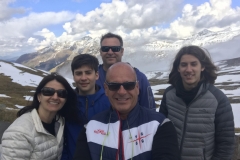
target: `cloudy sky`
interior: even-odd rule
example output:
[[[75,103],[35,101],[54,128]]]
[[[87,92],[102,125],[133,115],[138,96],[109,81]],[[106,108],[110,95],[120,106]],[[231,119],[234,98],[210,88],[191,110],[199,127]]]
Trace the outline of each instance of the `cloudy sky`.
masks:
[[[150,42],[157,40],[170,39],[175,39],[187,37],[206,28],[212,31],[219,31],[231,26],[236,27],[240,27],[240,0],[124,0],[42,0],[0,0],[0,56],[17,56],[25,53],[32,52],[45,46],[54,41],[78,40],[86,35],[93,37],[98,37],[109,31],[120,34],[125,40],[129,40],[140,44]]]

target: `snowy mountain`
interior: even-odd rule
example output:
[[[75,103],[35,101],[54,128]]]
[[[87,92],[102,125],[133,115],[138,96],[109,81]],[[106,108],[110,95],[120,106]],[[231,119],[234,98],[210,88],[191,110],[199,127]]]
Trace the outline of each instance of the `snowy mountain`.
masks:
[[[211,48],[211,46],[221,46],[225,44],[230,41],[233,41],[235,37],[240,36],[240,28],[229,28],[222,31],[216,32],[210,31],[206,29],[198,33],[186,38],[174,41],[160,40],[142,45],[143,46],[137,46],[129,44],[126,45],[123,58],[123,61],[126,61],[130,63],[134,66],[139,67],[143,72],[151,70],[153,68],[152,64],[161,62],[166,63],[166,58],[169,62],[174,56],[178,49],[185,45],[197,45],[202,46],[207,48]],[[64,66],[69,67],[69,64],[75,55],[80,54],[88,53],[96,56],[101,63],[99,52],[100,44],[99,46],[100,37],[96,38],[92,38],[87,36],[77,41],[54,42],[49,46],[43,49],[33,53],[24,54],[17,59],[16,62],[30,67],[49,71],[53,69],[55,71],[64,72],[60,70],[68,70]],[[164,64],[165,67],[159,67],[167,70],[167,64]],[[236,42],[240,42],[238,38]],[[235,58],[231,56],[227,58]]]
[[[76,41],[74,42],[70,41],[66,42],[53,42],[51,45],[36,52],[32,53],[25,54],[19,57],[15,62],[18,63],[22,64],[29,67],[49,71],[52,69],[68,60],[72,60],[75,55],[83,53],[97,53],[99,49],[99,47],[97,47],[98,39],[93,39],[90,37],[83,37],[80,41]]]
[[[218,43],[225,42],[230,40],[234,37],[238,35],[240,35],[240,28],[234,29],[229,28],[229,29],[224,30],[219,32],[215,32],[205,29],[202,31],[189,37],[175,41],[168,41],[170,42],[164,41],[157,41],[147,44],[141,48],[145,48],[147,51],[166,50],[177,50],[183,46],[186,45],[195,45],[202,46],[207,47],[205,46],[212,45]],[[146,49],[145,47],[146,45]]]

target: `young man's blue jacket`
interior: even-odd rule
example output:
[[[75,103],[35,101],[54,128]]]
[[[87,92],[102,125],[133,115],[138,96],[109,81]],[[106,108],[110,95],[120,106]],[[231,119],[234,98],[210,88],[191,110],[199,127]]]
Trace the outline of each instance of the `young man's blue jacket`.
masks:
[[[139,83],[139,90],[138,101],[139,105],[144,106],[151,109],[156,108],[156,106],[154,98],[151,87],[148,80],[146,76],[136,68],[134,68],[137,75],[137,79]],[[104,83],[106,79],[106,71],[104,71],[102,63],[100,66],[99,64],[98,70],[99,74],[99,78],[96,82],[98,85],[104,87]]]
[[[78,113],[79,117],[83,123],[83,124],[77,124],[71,123],[67,121],[65,126],[64,141],[64,146],[61,160],[72,160],[75,151],[76,143],[78,137],[80,132],[83,127],[83,125],[87,123],[93,116],[105,110],[110,108],[110,103],[107,96],[106,96],[103,88],[97,85],[96,86],[96,90],[98,90],[95,94],[91,95],[83,96],[77,94],[78,100]],[[76,88],[76,93],[78,93],[78,91]]]

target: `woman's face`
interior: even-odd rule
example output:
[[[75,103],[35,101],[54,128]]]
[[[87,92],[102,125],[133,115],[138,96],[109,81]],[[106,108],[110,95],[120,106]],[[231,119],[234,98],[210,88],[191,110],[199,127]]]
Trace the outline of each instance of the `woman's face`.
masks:
[[[42,90],[42,92],[38,94],[38,99],[40,103],[39,108],[41,110],[45,112],[53,113],[57,113],[64,105],[66,101],[67,95],[67,93],[64,86],[62,84],[55,80],[52,80],[46,84]]]

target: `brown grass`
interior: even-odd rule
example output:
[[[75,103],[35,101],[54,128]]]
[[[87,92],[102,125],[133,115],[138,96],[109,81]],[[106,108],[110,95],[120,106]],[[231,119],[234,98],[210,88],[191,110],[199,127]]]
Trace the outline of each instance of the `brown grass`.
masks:
[[[24,106],[27,105],[27,102],[23,96],[26,95],[32,96],[33,94],[34,93],[29,91],[35,90],[35,87],[25,86],[23,86],[17,83],[13,83],[11,78],[6,76],[0,75],[0,81],[1,81],[0,85],[1,91],[0,89],[0,94],[4,94],[10,97],[11,98],[1,97],[0,98],[0,104],[3,104],[10,108],[16,108],[15,105],[15,104]]]
[[[14,122],[13,121],[18,117],[16,115],[18,110],[13,110],[15,109],[11,110],[3,108],[0,108],[0,121]]]
[[[0,75],[0,94],[4,94],[10,97],[0,97],[0,120],[7,121],[13,121],[16,117],[16,113],[18,108],[15,105],[25,106],[29,104],[31,102],[29,101],[24,99],[26,98],[22,96],[33,96],[34,92],[30,92],[35,90],[35,87],[29,86],[23,86],[20,84],[11,81],[13,80],[8,76],[1,74]],[[25,68],[19,67],[15,67],[23,71],[21,73],[27,72],[28,73],[36,75],[41,76],[43,77],[45,73],[41,71],[34,72],[33,70]],[[10,108],[11,109],[6,109],[6,108]]]
[[[235,128],[235,133],[240,133],[240,128]]]

